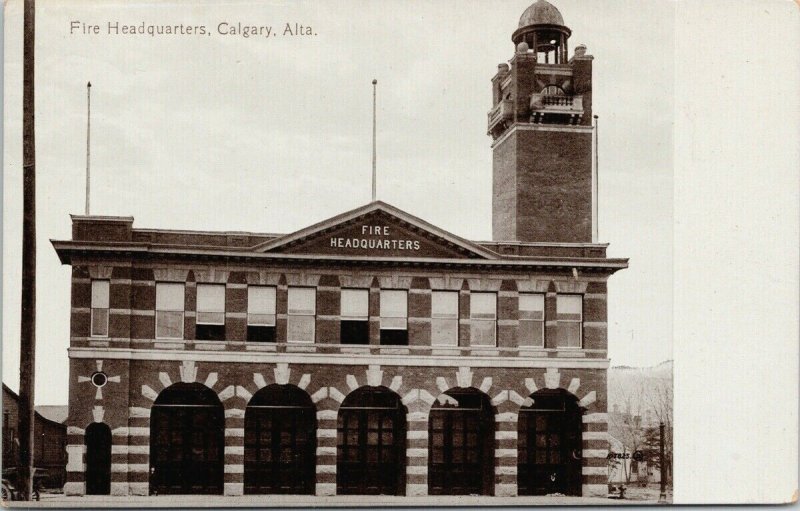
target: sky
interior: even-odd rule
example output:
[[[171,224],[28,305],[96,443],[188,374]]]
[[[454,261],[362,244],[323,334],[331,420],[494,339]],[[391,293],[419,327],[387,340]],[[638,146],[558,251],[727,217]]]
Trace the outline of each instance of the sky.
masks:
[[[475,240],[491,240],[491,139],[486,133],[492,76],[513,54],[512,33],[529,1],[436,1],[242,2],[145,2],[37,0],[36,23],[37,265],[37,404],[67,403],[70,268],[60,265],[49,239],[70,239],[70,214],[83,214],[86,158],[86,81],[92,81],[91,213],[134,216],[134,227],[269,232],[291,232],[370,201],[372,79],[378,79],[378,198],[458,235]],[[609,285],[609,355],[612,365],[651,366],[673,357],[673,243],[674,3],[663,1],[644,2],[559,0],[555,2],[571,30],[570,49],[584,43],[594,57],[593,110],[600,118],[600,242],[609,242],[608,256],[630,258],[630,268],[612,276]],[[21,157],[22,1],[5,3],[3,230],[3,380],[16,390],[18,384],[21,227]],[[212,36],[108,35],[108,24],[206,25]],[[245,38],[216,33],[221,23],[272,26],[281,36]],[[69,33],[72,21],[100,26],[100,34]],[[315,35],[283,35],[286,23],[304,25]]]

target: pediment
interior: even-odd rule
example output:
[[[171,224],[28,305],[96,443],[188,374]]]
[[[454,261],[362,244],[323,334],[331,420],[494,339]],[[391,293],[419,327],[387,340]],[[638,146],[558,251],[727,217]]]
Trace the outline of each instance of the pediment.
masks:
[[[383,202],[377,201],[284,236],[275,239],[256,247],[256,251],[292,254],[312,254],[349,257],[430,258],[442,258],[493,259],[498,256],[494,252],[448,232]]]

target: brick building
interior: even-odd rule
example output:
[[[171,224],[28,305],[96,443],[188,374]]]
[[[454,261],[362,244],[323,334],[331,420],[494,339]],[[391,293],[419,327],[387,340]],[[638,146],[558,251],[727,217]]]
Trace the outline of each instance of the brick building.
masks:
[[[64,484],[66,476],[66,425],[46,418],[37,409],[35,413],[34,430],[34,467],[46,470],[46,475],[42,481],[43,486],[50,488],[61,488]],[[2,400],[3,410],[2,435],[3,442],[2,459],[3,468],[19,467],[19,438],[17,428],[19,411],[19,396],[3,383],[3,396]]]
[[[73,216],[72,240],[52,242],[62,262],[72,266],[67,494],[247,494],[542,495],[606,495],[607,367],[607,280],[628,261],[606,257],[606,245],[593,240],[591,60],[582,46],[568,59],[568,30],[555,7],[541,0],[526,10],[514,35],[516,54],[493,78],[494,105],[489,115],[489,132],[494,138],[493,242],[468,241],[378,200],[287,235],[138,229],[130,217]]]

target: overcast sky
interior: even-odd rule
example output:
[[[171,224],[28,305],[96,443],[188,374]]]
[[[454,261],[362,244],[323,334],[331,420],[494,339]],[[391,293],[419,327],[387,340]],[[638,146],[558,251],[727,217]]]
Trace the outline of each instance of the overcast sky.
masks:
[[[491,106],[491,76],[514,52],[510,37],[529,1],[262,2],[256,7],[246,2],[129,3],[38,0],[36,24],[37,257],[37,404],[67,403],[70,268],[61,265],[48,239],[70,239],[70,213],[81,214],[84,206],[86,123],[86,81],[92,81],[92,214],[135,216],[134,227],[289,232],[366,203],[370,200],[372,78],[378,78],[378,198],[458,235],[477,240],[491,239],[491,139],[486,134],[486,114]],[[612,276],[609,287],[609,354],[613,365],[653,365],[672,357],[673,93],[674,16],[672,2],[644,2],[559,0],[555,2],[571,30],[570,49],[582,43],[594,57],[594,113],[600,116],[600,241],[609,242],[609,257],[630,257],[630,268]],[[6,2],[3,258],[3,380],[16,390],[18,384],[21,215],[21,85],[22,31],[21,0]],[[107,23],[136,24],[205,25],[212,36],[107,35]],[[217,34],[219,22],[270,25],[280,36],[244,38]],[[100,35],[69,34],[72,20],[100,26]],[[283,36],[286,22],[310,27],[316,36]]]

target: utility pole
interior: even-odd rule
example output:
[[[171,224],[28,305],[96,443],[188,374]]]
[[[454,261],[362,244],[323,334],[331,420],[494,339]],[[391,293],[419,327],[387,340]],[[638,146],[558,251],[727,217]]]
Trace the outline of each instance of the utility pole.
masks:
[[[665,476],[666,472],[665,453],[665,441],[664,437],[665,431],[665,425],[663,421],[659,423],[660,439],[660,455],[660,488],[659,503],[666,503],[666,481]]]
[[[34,79],[35,0],[24,0],[23,74],[23,201],[22,263],[20,361],[19,410],[18,422],[19,442],[19,458],[20,492],[24,500],[30,500],[33,488],[34,392],[35,370],[36,266],[35,176]]]

